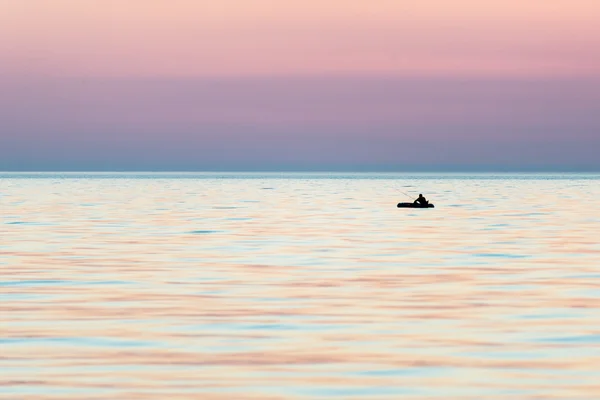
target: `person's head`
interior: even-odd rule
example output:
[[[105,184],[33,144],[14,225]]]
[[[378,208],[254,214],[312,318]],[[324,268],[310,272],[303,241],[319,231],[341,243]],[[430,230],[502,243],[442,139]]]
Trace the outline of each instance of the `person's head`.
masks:
[[[419,197],[423,197],[423,195],[421,194],[419,194]]]

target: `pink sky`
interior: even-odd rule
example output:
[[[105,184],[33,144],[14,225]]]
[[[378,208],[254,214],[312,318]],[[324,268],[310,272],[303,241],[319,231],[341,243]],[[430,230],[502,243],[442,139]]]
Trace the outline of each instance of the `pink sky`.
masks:
[[[31,142],[61,143],[73,151],[84,151],[80,141],[98,143],[108,152],[121,150],[125,157],[135,157],[134,151],[121,148],[120,139],[144,144],[171,140],[199,150],[224,136],[271,145],[279,141],[284,144],[271,149],[273,156],[286,153],[285,144],[317,137],[331,141],[385,138],[380,146],[387,149],[394,140],[447,141],[478,140],[492,151],[493,143],[524,140],[533,148],[543,140],[576,141],[584,151],[600,133],[598,93],[592,89],[600,80],[600,2],[596,0],[548,0],[544,1],[490,0],[359,1],[355,0],[212,0],[8,0],[0,3],[0,141],[13,155],[31,148]],[[357,155],[358,143],[340,162],[359,158],[376,164],[383,157],[381,151]],[[306,161],[315,159],[316,142],[306,146]],[[578,160],[582,153],[575,149],[565,162]],[[447,159],[465,162],[463,153]],[[518,154],[504,162],[520,162]],[[241,146],[230,154],[245,153]],[[553,157],[538,159],[542,165]]]
[[[210,1],[188,0],[8,0],[0,5],[0,47],[4,69],[18,73],[97,76],[237,76],[307,74],[433,74],[534,76],[600,74],[600,3],[596,0],[557,0],[535,1],[507,0],[427,0],[413,1],[391,0],[362,1],[354,0],[228,0]]]

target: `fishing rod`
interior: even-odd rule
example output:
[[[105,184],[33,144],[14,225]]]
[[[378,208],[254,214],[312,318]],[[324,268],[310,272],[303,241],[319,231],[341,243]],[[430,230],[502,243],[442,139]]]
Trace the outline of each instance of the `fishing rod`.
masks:
[[[402,193],[409,198],[413,199],[414,197],[415,196],[411,196],[406,193],[405,192],[401,190],[396,188],[396,189]]]

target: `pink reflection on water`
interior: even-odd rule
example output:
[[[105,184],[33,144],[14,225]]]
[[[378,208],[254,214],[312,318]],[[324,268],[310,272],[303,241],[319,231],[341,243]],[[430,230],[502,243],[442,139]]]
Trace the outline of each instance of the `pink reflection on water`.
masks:
[[[136,180],[132,179],[32,180],[11,178],[2,202],[2,246],[0,398],[59,399],[77,398],[272,399],[345,398],[491,398],[594,398],[600,395],[599,375],[600,247],[595,239],[600,223],[595,202],[600,194],[598,180],[455,180],[451,179],[343,180],[210,179]],[[427,187],[438,208],[432,210],[397,210],[398,188],[415,183]],[[564,207],[564,197],[578,195],[578,207]],[[574,182],[586,189],[573,194]]]

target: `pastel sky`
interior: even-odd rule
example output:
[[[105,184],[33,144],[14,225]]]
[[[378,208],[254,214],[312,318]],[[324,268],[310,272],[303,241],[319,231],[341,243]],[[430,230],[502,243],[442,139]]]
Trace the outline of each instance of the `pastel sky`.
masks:
[[[392,0],[0,0],[0,170],[243,169],[441,169],[600,169],[600,53],[600,2],[596,0],[424,0],[414,1]]]

